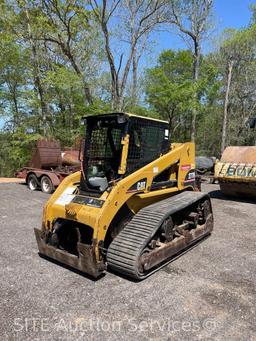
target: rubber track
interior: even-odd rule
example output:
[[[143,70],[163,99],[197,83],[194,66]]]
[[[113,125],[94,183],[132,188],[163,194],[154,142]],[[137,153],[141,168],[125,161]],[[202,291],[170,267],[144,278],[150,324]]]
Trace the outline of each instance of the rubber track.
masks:
[[[205,198],[209,198],[209,195],[199,192],[191,192],[187,191],[148,206],[140,210],[117,236],[109,246],[107,254],[107,263],[110,268],[127,276],[137,279],[142,279],[150,275],[155,270],[145,274],[140,273],[138,269],[138,260],[143,251],[165,219],[169,216]]]

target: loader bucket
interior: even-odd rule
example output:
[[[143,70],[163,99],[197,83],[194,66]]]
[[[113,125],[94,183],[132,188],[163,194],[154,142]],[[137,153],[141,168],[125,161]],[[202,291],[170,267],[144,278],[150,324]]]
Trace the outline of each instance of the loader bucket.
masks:
[[[99,277],[103,273],[105,269],[102,265],[102,263],[98,264],[96,260],[95,254],[95,250],[94,245],[89,245],[81,243],[77,243],[78,256],[72,254],[64,250],[59,249],[46,243],[45,241],[44,232],[36,228],[34,228],[36,238],[40,255],[47,257],[56,261],[60,263],[75,269],[87,274],[95,278]]]
[[[256,146],[230,146],[225,149],[222,156],[220,161],[223,162],[227,163],[246,164],[255,164],[256,166]]]
[[[227,195],[255,197],[256,199],[256,146],[235,147],[227,147],[224,151],[221,160],[216,164],[215,169],[215,176],[219,182],[221,191]]]

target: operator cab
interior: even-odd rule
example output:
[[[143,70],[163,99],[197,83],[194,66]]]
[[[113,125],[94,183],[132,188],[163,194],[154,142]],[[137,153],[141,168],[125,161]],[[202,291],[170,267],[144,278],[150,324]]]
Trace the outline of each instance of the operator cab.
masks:
[[[168,122],[148,118],[124,113],[114,113],[101,115],[84,117],[86,128],[84,150],[82,166],[82,173],[80,185],[80,190],[89,194],[100,194],[110,187],[112,182],[120,179],[130,174],[159,157],[162,154],[168,151],[170,145],[168,127]]]

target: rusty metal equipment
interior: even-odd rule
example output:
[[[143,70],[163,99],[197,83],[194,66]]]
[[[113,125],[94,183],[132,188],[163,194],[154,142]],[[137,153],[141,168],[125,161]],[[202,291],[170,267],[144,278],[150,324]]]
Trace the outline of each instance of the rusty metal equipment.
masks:
[[[80,169],[79,152],[78,150],[67,150],[61,151],[60,142],[52,139],[42,139],[37,141],[30,161],[28,167],[24,167],[16,172],[16,177],[25,179],[29,189],[33,191],[40,188],[44,193],[52,193],[65,177],[74,172]]]
[[[227,195],[236,196],[243,196],[256,197],[256,146],[230,146],[225,149],[222,156],[220,161],[216,163],[215,168],[215,176],[220,184],[220,188],[223,193]]]
[[[63,151],[61,151],[60,142],[52,139],[42,139],[37,141],[33,153],[32,157],[29,163],[29,167],[46,169],[50,169],[62,166],[76,166],[80,164],[78,157],[78,150],[66,149]]]

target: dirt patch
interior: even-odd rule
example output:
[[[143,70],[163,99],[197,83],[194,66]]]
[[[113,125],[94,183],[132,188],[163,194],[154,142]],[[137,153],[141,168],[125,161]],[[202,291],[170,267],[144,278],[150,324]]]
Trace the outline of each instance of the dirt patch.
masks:
[[[0,177],[0,183],[24,183],[25,181],[24,179],[14,178],[10,178]]]

